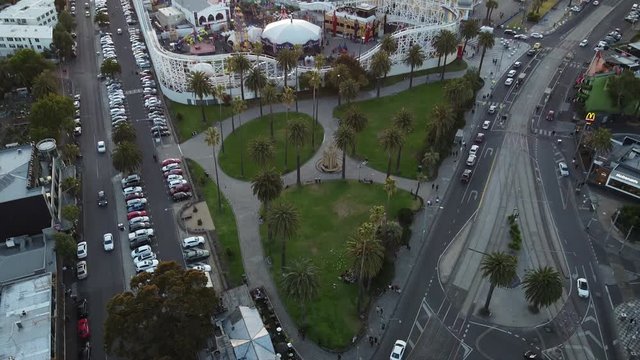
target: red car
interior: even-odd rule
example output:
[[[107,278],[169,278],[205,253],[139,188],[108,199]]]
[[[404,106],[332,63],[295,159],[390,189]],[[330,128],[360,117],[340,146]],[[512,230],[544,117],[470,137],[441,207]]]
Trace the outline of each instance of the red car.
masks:
[[[147,216],[147,212],[145,211],[132,211],[134,212],[129,212],[127,215],[127,219],[130,220],[137,217]]]
[[[170,191],[171,195],[181,192],[190,192],[191,190],[191,186],[187,184],[182,184],[184,185],[180,185],[173,188],[170,188]]]
[[[183,175],[183,171],[181,168],[177,168],[177,169],[170,170],[166,172],[163,174],[165,178],[169,176],[170,175]]]
[[[77,331],[78,335],[81,340],[87,340],[90,338],[90,334],[89,323],[87,318],[84,318],[77,321]]]
[[[169,158],[162,161],[161,166],[163,167],[167,165],[175,163],[180,164],[181,162],[181,160],[176,158]]]
[[[145,194],[141,192],[135,192],[137,193],[132,193],[126,196],[125,197],[125,201],[128,201],[133,199],[144,198],[145,196]]]

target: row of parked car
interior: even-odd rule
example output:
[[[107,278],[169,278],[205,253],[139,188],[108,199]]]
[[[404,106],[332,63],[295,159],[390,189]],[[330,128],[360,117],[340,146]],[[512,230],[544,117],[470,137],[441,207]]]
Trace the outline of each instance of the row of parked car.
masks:
[[[137,23],[135,11],[132,5],[126,0],[121,0],[121,3],[126,22],[130,25],[133,25]]]
[[[622,37],[621,29],[617,28],[616,29],[608,33],[602,40],[598,42],[597,46],[594,49],[594,51],[598,51],[607,50],[611,47],[610,46],[619,41],[623,38]]]
[[[176,158],[169,158],[164,160],[160,164],[164,179],[168,188],[169,194],[174,201],[181,201],[186,200],[192,197],[192,189],[190,184],[184,177],[184,172],[181,160]]]
[[[133,54],[136,61],[137,66],[144,69],[151,67],[150,57],[147,51],[145,43],[141,39],[139,29],[135,28],[129,28],[130,35],[129,36],[131,44]]]
[[[630,22],[628,23],[635,24],[640,18],[640,8],[638,4],[633,4],[631,9],[627,16],[625,17],[625,21]]]

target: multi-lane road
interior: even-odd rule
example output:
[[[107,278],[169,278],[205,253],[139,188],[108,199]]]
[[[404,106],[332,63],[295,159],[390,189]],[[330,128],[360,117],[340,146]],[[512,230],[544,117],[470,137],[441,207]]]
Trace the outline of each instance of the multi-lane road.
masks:
[[[92,359],[107,359],[103,348],[104,324],[106,317],[106,304],[111,297],[127,288],[129,279],[135,274],[129,251],[126,231],[118,231],[117,223],[126,223],[126,210],[117,172],[113,168],[110,154],[114,147],[111,141],[111,128],[105,84],[96,79],[101,61],[98,30],[91,17],[77,16],[78,58],[69,64],[69,71],[73,85],[73,93],[81,95],[81,114],[83,133],[79,141],[83,157],[79,166],[82,175],[83,211],[83,237],[88,243],[88,278],[78,283],[79,296],[88,299],[91,330]],[[152,139],[143,100],[140,78],[136,74],[137,70],[121,5],[118,1],[107,1],[111,25],[101,30],[112,33],[117,55],[122,68],[121,79],[126,97],[128,115],[137,132],[137,144],[144,156],[140,171],[144,183],[143,187],[149,201],[149,209],[156,236],[153,245],[160,260],[173,260],[183,264],[175,219],[174,204],[168,196],[159,165],[153,158],[158,145]],[[108,253],[103,250],[102,235],[109,232],[115,235],[115,251]],[[102,190],[107,193],[108,207],[97,207],[97,193]],[[99,154],[95,148],[99,140],[107,141],[107,153]],[[75,339],[75,329],[71,325],[68,331],[69,339]],[[115,32],[118,28],[125,30],[121,36]],[[94,5],[92,1],[90,10],[93,15]],[[164,142],[171,141],[163,137]]]
[[[560,177],[557,164],[561,160],[571,165],[573,141],[568,134],[576,127],[572,122],[539,120],[539,115],[551,110],[561,114],[560,119],[571,119],[568,98],[575,79],[593,55],[593,46],[615,27],[630,33],[629,24],[622,21],[629,8],[615,5],[620,2],[604,2],[599,6],[589,5],[554,33],[540,40],[544,49],[533,58],[526,56],[519,59],[523,64],[518,73],[527,73],[526,83],[518,88],[503,86],[504,79],[498,79],[491,99],[480,102],[470,121],[474,125],[471,140],[479,130],[487,135],[471,181],[467,185],[457,181],[461,170],[456,173],[440,207],[426,208],[424,218],[430,212],[438,213],[433,228],[425,228],[425,219],[419,219],[416,228],[423,229],[427,240],[403,293],[393,320],[388,322],[389,330],[375,358],[386,357],[396,338],[409,339],[409,359],[491,359],[520,358],[525,350],[553,348],[561,344],[556,353],[572,359],[615,359],[610,323],[612,306],[599,269],[608,265],[603,248],[588,237],[580,220],[581,197],[576,196],[574,182],[582,175],[572,168],[570,177]],[[438,265],[441,255],[467,223],[478,219],[477,211],[488,210],[482,207],[487,190],[497,181],[504,181],[506,194],[511,181],[518,181],[516,175],[498,176],[492,172],[501,155],[508,161],[517,152],[524,154],[531,172],[529,185],[534,193],[529,202],[534,203],[545,220],[541,225],[559,242],[563,251],[548,250],[548,257],[560,262],[566,289],[556,320],[544,326],[526,328],[493,326],[490,321],[475,315],[476,308],[468,306],[467,292],[443,286],[440,282]],[[592,296],[587,300],[578,298],[575,289],[576,277],[586,277],[590,284]],[[495,102],[502,111],[496,116],[486,114],[487,106]],[[479,126],[485,120],[492,120],[492,130],[480,130]],[[553,89],[550,99],[544,104],[544,92],[548,86]],[[577,45],[584,39],[589,39],[589,46],[582,48]],[[465,168],[463,154],[459,168]],[[501,115],[507,115],[503,125]]]

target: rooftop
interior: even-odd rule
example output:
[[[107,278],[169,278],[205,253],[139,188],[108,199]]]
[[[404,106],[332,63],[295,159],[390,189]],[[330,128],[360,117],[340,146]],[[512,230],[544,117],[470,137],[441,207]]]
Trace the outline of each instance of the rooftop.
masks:
[[[55,271],[55,265],[53,262],[55,255],[52,242],[47,243],[43,233],[38,235],[13,237],[8,239],[0,239],[0,267],[2,270],[0,273],[0,284],[46,272],[51,272]],[[4,359],[1,355],[0,359]]]
[[[0,287],[0,359],[11,359],[20,360],[24,359],[33,360],[51,360],[52,285],[52,275],[49,273]]]
[[[24,25],[20,26],[4,24],[0,24],[0,37],[14,37],[37,38],[52,38],[53,27],[49,26],[33,25]]]
[[[30,145],[24,145],[18,147],[0,150],[0,203],[7,202],[40,194],[42,189],[38,187],[30,188],[28,179],[30,167],[32,166],[32,159],[34,148]]]
[[[212,3],[215,0],[211,0],[212,2],[205,0],[175,0],[175,4],[176,3],[185,8],[193,12],[199,12],[207,8],[212,6],[221,7],[227,7],[224,1]]]
[[[40,16],[44,12],[51,10],[55,10],[54,0],[22,0],[17,3],[5,9],[0,12],[0,18],[31,18]]]

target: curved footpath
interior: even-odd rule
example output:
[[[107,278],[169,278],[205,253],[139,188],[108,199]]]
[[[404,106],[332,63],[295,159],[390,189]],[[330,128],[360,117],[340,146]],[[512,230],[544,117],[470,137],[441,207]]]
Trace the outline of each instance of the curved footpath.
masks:
[[[302,358],[318,360],[323,359],[336,359],[337,353],[323,349],[316,344],[299,336],[296,324],[286,310],[266,262],[259,234],[259,224],[258,213],[261,205],[258,199],[252,195],[251,183],[230,177],[219,169],[221,189],[233,209],[236,219],[244,266],[250,288],[263,286],[266,290],[276,313],[291,342]],[[337,98],[333,96],[319,98],[319,123],[324,129],[324,138],[321,145],[313,157],[301,167],[302,182],[311,181],[317,178],[324,180],[340,179],[341,173],[332,174],[320,173],[314,165],[322,156],[323,150],[332,143],[333,134],[337,127],[337,119],[333,118],[333,110],[337,103]],[[211,149],[204,141],[204,134],[199,134],[183,143],[178,147],[164,147],[159,150],[161,156],[175,156],[179,154],[198,162],[210,174],[214,173]],[[368,359],[374,356],[378,348],[367,345],[369,335],[376,336],[381,339],[385,335],[377,322],[369,321],[360,338],[356,340],[348,350],[341,354],[343,359]],[[418,194],[425,200],[435,200],[436,192],[431,185],[437,184],[440,190],[439,194],[444,195],[455,172],[457,158],[449,156],[442,163],[439,170],[439,177],[434,183],[423,183]],[[398,253],[393,283],[403,287],[409,277],[419,251],[412,252],[403,247]],[[357,179],[359,175],[372,179],[377,183],[384,183],[386,174],[365,166],[358,170],[359,162],[348,156],[346,166],[346,178]],[[426,223],[431,224],[437,212],[431,211],[416,217],[409,246],[417,249],[424,244],[424,231]],[[481,75],[487,82],[499,78],[509,69],[516,58],[504,52],[505,60],[498,65],[492,65],[486,60]],[[376,319],[375,308],[379,306],[392,317],[400,297],[388,292],[377,298],[370,308],[369,319]],[[387,96],[408,90],[408,75],[406,80],[381,89],[381,96]],[[408,191],[414,191],[417,185],[416,180],[394,177],[398,188]],[[439,73],[414,78],[414,85],[439,81]],[[242,118],[245,123],[259,117],[259,107],[254,107],[241,114]],[[312,100],[302,100],[298,102],[299,112],[312,114]],[[484,60],[500,57],[503,53],[502,48],[498,46],[488,50]],[[464,58],[470,68],[477,68],[480,61],[480,55]],[[355,101],[375,98],[375,90],[361,92]],[[295,185],[295,171],[283,176],[285,185]],[[466,71],[445,73],[445,79],[461,77]],[[465,135],[467,142],[473,126],[468,115]],[[223,123],[223,129],[231,129],[231,119],[226,119]],[[478,95],[488,93],[488,85]],[[284,107],[275,106],[277,110],[285,111]]]

